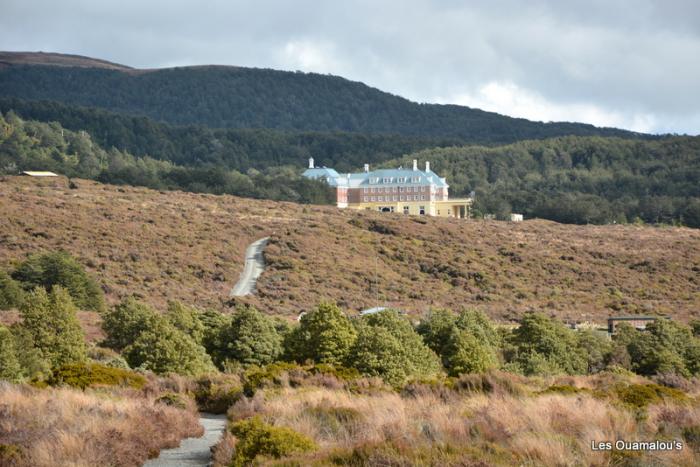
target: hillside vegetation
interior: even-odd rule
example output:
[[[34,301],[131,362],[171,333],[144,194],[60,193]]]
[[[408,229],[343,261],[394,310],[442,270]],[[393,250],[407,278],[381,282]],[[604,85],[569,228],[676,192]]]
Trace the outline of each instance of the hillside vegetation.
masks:
[[[489,112],[453,105],[419,104],[343,78],[320,74],[222,66],[202,66],[147,70],[116,71],[103,67],[93,68],[27,64],[29,60],[19,60],[0,70],[0,96],[37,100],[54,100],[67,103],[98,107],[124,113],[148,116],[157,120],[177,124],[195,124],[221,128],[267,128],[315,131],[344,131],[422,136],[457,137],[467,141],[484,143],[501,142],[566,135],[638,136],[631,132],[576,123],[544,123],[512,118]]]
[[[245,245],[264,236],[272,236],[264,255],[269,265],[258,282],[258,296],[238,300],[255,305],[265,313],[292,317],[326,299],[334,300],[350,311],[387,303],[412,313],[443,306],[457,310],[471,305],[498,319],[516,319],[528,310],[540,310],[570,321],[603,320],[612,314],[663,313],[683,320],[691,317],[700,301],[700,231],[688,228],[631,226],[572,226],[543,221],[515,223],[406,217],[240,198],[112,186],[79,179],[71,190],[64,179],[54,181],[5,176],[0,183],[0,264],[11,265],[36,252],[66,249],[94,274],[111,304],[133,294],[162,309],[169,299],[222,310],[242,268]]]
[[[476,191],[476,212],[495,214],[505,220],[510,212],[524,213],[526,217],[539,217],[566,223],[588,224],[623,223],[639,221],[651,223],[680,223],[693,227],[700,227],[700,137],[670,137],[652,141],[591,137],[563,137],[538,141],[524,141],[510,145],[490,148],[474,146],[428,149],[382,164],[387,167],[410,166],[412,159],[429,160],[434,171],[447,178],[452,194],[461,195]]]

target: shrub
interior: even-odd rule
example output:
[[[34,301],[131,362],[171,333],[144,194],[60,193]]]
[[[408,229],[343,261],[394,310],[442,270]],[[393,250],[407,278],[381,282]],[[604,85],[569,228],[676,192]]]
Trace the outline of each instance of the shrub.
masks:
[[[439,371],[440,365],[437,355],[425,345],[421,338],[406,319],[394,311],[383,311],[383,312],[363,317],[358,325],[358,336],[351,350],[347,361],[348,366],[354,367],[365,375],[382,377],[386,382],[395,386],[400,386],[410,377],[421,378],[431,377]]]
[[[274,382],[280,382],[281,376],[291,370],[295,370],[300,368],[298,365],[284,362],[276,362],[263,367],[251,366],[243,373],[243,383],[244,393],[249,396],[252,396],[256,389],[262,388],[269,383]]]
[[[299,326],[288,334],[285,344],[285,348],[289,359],[301,362],[311,360],[317,363],[343,364],[357,336],[357,332],[348,318],[337,306],[327,303],[322,303],[315,309],[303,315]]]
[[[230,326],[231,318],[229,315],[225,315],[215,310],[205,310],[198,317],[203,326],[203,331],[202,344],[215,363],[221,367],[223,366],[225,350],[225,341],[223,340],[222,331]]]
[[[11,327],[11,333],[14,340],[15,353],[21,370],[21,378],[31,380],[40,381],[51,375],[51,367],[50,362],[46,360],[42,354],[41,350],[35,347],[32,335],[28,330],[18,324]]]
[[[500,336],[487,316],[482,312],[478,310],[464,310],[458,317],[455,323],[456,327],[466,331],[477,338],[477,340],[487,345],[493,349],[497,349],[500,345]]]
[[[422,337],[427,346],[437,354],[442,356],[443,348],[447,343],[456,321],[456,316],[451,311],[444,309],[430,310],[428,315],[419,323],[416,330]]]
[[[135,300],[131,297],[126,299],[106,313],[103,318],[102,327],[107,336],[103,344],[107,347],[120,351],[124,349],[136,341],[142,332],[153,327],[155,322],[158,318],[156,314],[150,307]]]
[[[27,296],[20,310],[23,319],[21,327],[26,330],[31,337],[34,345],[39,350],[44,358],[54,367],[69,363],[82,361],[86,360],[86,348],[84,334],[77,318],[76,309],[68,293],[59,286],[55,286],[49,294],[43,289],[38,287]]]
[[[183,304],[177,301],[169,301],[167,312],[164,316],[179,330],[187,334],[198,344],[202,344],[204,336],[205,327],[199,317],[200,313],[197,309]]]
[[[565,374],[581,374],[587,372],[587,358],[584,350],[579,345],[576,333],[572,330],[540,313],[528,313],[524,317],[519,327],[513,331],[505,351],[507,361],[513,364],[507,367],[527,375]]]
[[[19,284],[15,281],[4,271],[0,269],[0,310],[6,310],[19,307],[23,300],[23,291]]]
[[[683,429],[682,433],[683,437],[691,448],[696,452],[700,452],[700,425],[694,425],[696,426],[687,427]]]
[[[22,465],[23,453],[22,449],[19,445],[13,444],[0,444],[0,465],[7,466]]]
[[[665,398],[677,401],[684,402],[689,398],[681,391],[675,389],[662,386],[655,384],[631,384],[627,385],[619,384],[615,386],[614,391],[621,402],[631,407],[641,409],[646,407],[651,404],[659,402]]]
[[[67,252],[61,251],[49,253],[35,254],[30,256],[12,273],[12,277],[21,283],[25,290],[31,290],[38,286],[50,291],[54,286],[60,286],[67,290],[76,306],[82,309],[100,311],[104,309],[104,299],[101,289],[97,284],[86,272],[82,266]]]
[[[192,340],[189,336],[176,328],[162,317],[157,317],[149,328],[143,330],[135,341],[124,349],[124,355],[131,368],[141,368],[159,374],[171,372],[186,375],[197,375],[206,373],[215,370],[210,358],[206,353],[205,349]]]
[[[221,339],[223,347],[223,351],[219,358],[234,360],[246,365],[263,365],[271,363],[277,359],[282,351],[281,338],[277,332],[272,321],[253,307],[247,306],[239,306],[233,315],[229,325],[221,331]]]
[[[0,324],[0,380],[4,379],[15,382],[19,380],[21,376],[21,369],[19,361],[17,357],[17,353],[13,336],[9,330]]]
[[[53,386],[65,385],[82,389],[99,386],[120,386],[129,387],[140,389],[146,384],[146,380],[143,376],[131,371],[107,366],[96,363],[76,363],[64,365],[55,369],[48,383]]]
[[[464,373],[479,373],[498,366],[498,360],[494,350],[486,340],[481,340],[476,336],[465,330],[454,327],[447,342],[443,349],[443,362],[450,376],[457,376]]]
[[[250,419],[237,422],[232,425],[230,431],[239,439],[236,444],[234,457],[230,466],[238,467],[251,464],[259,455],[272,457],[278,459],[289,454],[309,452],[316,449],[315,442],[306,436],[286,427],[277,427],[264,423],[258,415]]]
[[[231,375],[220,375],[211,375],[200,379],[196,382],[195,399],[200,410],[206,412],[220,414],[224,413],[243,396],[243,390],[241,382],[237,376]]]
[[[187,401],[183,395],[178,393],[169,392],[162,395],[156,399],[156,402],[184,410],[188,408],[188,404]]]

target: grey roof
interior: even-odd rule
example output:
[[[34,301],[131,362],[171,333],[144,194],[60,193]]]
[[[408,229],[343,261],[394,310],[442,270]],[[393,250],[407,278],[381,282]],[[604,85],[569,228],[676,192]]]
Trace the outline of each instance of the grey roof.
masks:
[[[326,178],[331,186],[340,186],[352,188],[371,186],[394,186],[417,185],[433,185],[439,188],[448,187],[445,179],[440,177],[432,171],[427,171],[407,169],[381,169],[368,172],[352,173],[339,175],[335,170],[326,168],[315,168],[306,170],[303,175],[309,178]],[[378,183],[370,183],[370,178],[378,178]],[[389,179],[389,183],[384,183],[384,179]],[[405,180],[399,182],[400,177]]]

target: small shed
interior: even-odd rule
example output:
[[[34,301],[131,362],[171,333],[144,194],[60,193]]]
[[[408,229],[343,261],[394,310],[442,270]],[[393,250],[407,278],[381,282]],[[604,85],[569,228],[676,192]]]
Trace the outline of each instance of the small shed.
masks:
[[[513,222],[522,222],[524,218],[522,214],[515,213],[511,213],[510,216],[510,221]]]
[[[379,306],[375,307],[363,310],[360,312],[360,316],[363,316],[378,313],[388,309],[389,308],[385,307],[384,307]]]
[[[55,173],[48,171],[24,171],[23,170],[22,175],[26,176],[35,177],[57,177],[59,176]]]

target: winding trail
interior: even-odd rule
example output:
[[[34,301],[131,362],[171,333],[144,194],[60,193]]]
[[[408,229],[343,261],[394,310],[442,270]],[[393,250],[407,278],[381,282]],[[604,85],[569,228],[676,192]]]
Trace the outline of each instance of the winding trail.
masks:
[[[238,282],[232,289],[229,295],[231,297],[249,295],[254,293],[257,279],[264,270],[265,265],[264,262],[263,251],[270,237],[264,237],[250,244],[246,250],[245,259],[245,265]]]
[[[227,421],[225,415],[218,415],[203,413],[200,416],[200,423],[204,426],[205,432],[203,436],[199,438],[187,438],[182,440],[179,447],[171,449],[162,450],[157,458],[149,460],[144,464],[144,467],[204,467],[210,465],[211,461],[211,447],[215,445],[219,440],[226,426]]]

